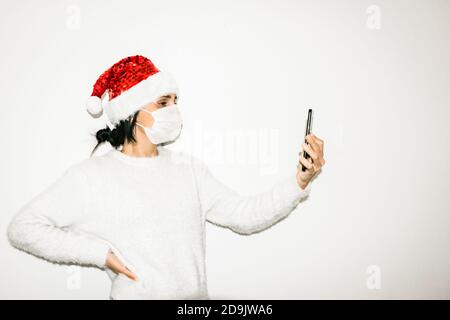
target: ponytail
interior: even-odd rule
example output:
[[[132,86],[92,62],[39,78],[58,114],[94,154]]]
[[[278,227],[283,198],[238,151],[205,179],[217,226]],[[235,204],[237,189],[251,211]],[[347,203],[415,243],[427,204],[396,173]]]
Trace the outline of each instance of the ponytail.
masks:
[[[93,150],[92,149],[91,156],[95,152],[99,145],[107,141],[116,149],[120,146],[127,142],[135,143],[136,141],[134,134],[134,130],[136,123],[136,121],[139,111],[137,111],[131,116],[126,119],[120,121],[112,130],[107,126],[103,129],[98,130],[94,135],[97,141],[97,143]]]

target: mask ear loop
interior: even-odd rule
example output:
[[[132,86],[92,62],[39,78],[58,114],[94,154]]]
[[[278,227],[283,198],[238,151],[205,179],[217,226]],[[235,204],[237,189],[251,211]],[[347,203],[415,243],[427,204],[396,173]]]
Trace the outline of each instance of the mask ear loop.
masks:
[[[143,111],[151,115],[152,115],[152,112],[149,111],[145,109],[141,109],[138,111]],[[138,125],[144,129],[150,129],[140,124],[136,121],[136,125]]]
[[[138,122],[134,123],[144,129],[147,128],[145,127],[139,123]]]

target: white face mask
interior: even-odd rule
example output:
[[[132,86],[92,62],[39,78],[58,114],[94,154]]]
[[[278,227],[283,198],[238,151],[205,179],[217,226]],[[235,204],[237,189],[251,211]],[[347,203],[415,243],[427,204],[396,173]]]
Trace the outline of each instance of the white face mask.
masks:
[[[148,138],[152,143],[156,144],[164,143],[176,139],[179,135],[181,131],[182,125],[182,119],[180,111],[177,105],[173,104],[159,109],[152,112],[144,109],[140,110],[151,114],[154,119],[154,124],[150,127],[146,127],[136,122],[136,124],[143,128]]]

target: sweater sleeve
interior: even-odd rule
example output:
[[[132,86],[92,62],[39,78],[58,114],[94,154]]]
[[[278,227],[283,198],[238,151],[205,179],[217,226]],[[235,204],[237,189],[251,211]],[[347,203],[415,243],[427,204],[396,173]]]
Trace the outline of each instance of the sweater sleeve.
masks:
[[[10,244],[14,247],[54,263],[77,264],[82,265],[95,266],[104,269],[109,245],[105,242],[90,234],[82,232],[71,227],[84,216],[87,205],[89,185],[84,171],[75,165],[66,170],[54,183],[32,199],[19,210],[8,225],[7,234]]]
[[[280,221],[292,212],[301,201],[309,196],[312,180],[305,189],[301,189],[297,182],[295,174],[282,179],[268,190],[257,194],[249,195],[242,195],[219,181],[215,177],[204,163],[200,160],[196,159],[196,169],[198,191],[201,205],[206,221],[224,227],[226,227],[239,234],[250,234],[261,231]]]

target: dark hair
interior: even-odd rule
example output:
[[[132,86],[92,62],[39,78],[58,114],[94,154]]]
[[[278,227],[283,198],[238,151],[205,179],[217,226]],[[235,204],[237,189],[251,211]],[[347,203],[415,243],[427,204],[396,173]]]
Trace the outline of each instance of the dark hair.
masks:
[[[136,122],[139,111],[137,111],[126,119],[121,120],[112,130],[107,126],[103,129],[98,130],[94,135],[97,141],[97,144],[91,152],[91,157],[99,145],[107,141],[116,149],[120,146],[127,142],[135,143],[136,141],[134,134],[134,130],[136,125]]]

